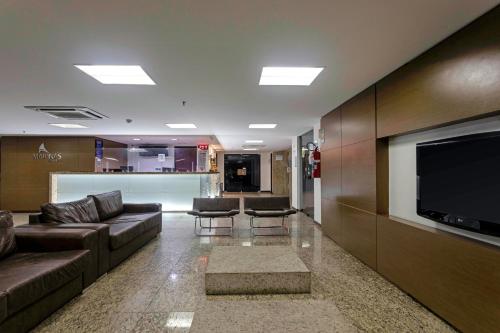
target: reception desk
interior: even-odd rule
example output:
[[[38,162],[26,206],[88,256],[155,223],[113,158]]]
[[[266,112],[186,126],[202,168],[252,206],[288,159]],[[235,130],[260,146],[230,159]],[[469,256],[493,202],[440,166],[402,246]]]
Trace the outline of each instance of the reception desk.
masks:
[[[49,200],[54,203],[77,200],[85,197],[90,194],[94,194],[118,190],[122,192],[123,202],[136,203],[158,202],[162,204],[163,211],[186,211],[192,209],[192,199],[196,197],[214,197],[219,195],[220,183],[220,174],[203,172],[185,173],[100,173],[56,172],[50,174],[50,181]]]

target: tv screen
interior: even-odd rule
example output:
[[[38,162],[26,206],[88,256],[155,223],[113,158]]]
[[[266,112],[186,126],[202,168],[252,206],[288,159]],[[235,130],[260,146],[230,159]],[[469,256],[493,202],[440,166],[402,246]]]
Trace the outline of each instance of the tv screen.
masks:
[[[417,144],[417,214],[438,222],[487,234],[500,235],[500,132],[490,132],[445,139]]]

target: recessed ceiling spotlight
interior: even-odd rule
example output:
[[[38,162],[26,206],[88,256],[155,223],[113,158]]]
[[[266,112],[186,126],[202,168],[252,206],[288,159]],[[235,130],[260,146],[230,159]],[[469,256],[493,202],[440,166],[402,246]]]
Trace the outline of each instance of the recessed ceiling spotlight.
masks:
[[[242,150],[247,151],[255,151],[259,149],[255,148],[245,148]]]
[[[74,66],[100,82],[103,84],[117,84],[140,85],[155,85],[155,83],[140,66],[136,65],[74,65]]]
[[[309,86],[323,70],[325,67],[263,67],[260,80],[258,85],[272,85],[295,86]]]
[[[170,139],[173,141],[177,141],[179,139],[175,138]]]
[[[278,125],[276,124],[249,124],[249,128],[258,129],[272,129],[276,127]]]
[[[168,124],[164,124],[170,128],[177,129],[193,129],[198,127],[196,125],[191,123],[179,124],[172,124],[166,123]]]
[[[141,141],[141,138],[133,138],[133,141]]]
[[[49,125],[62,128],[71,129],[77,129],[88,128],[88,127],[83,125],[77,124],[73,124],[55,123],[49,123]]]
[[[245,140],[245,143],[263,143],[263,140]]]

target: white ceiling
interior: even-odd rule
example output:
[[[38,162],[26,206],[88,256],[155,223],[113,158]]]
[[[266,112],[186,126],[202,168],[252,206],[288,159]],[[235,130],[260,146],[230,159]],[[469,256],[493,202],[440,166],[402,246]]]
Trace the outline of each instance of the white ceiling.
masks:
[[[215,135],[227,150],[240,149],[245,139],[263,139],[269,151],[290,146],[290,137],[306,132],[327,112],[499,3],[495,0],[353,0],[308,1],[300,0],[220,0],[202,1],[133,0],[39,1],[2,0],[0,4],[0,134],[178,135],[183,134]],[[129,86],[103,85],[75,68],[72,64],[104,64],[141,65],[158,85],[154,86]],[[48,125],[54,119],[23,109],[23,105],[80,105],[87,106],[109,116],[108,120],[84,122],[90,129],[72,130],[55,128]],[[311,87],[274,87],[257,85],[262,66],[309,66],[327,66]],[[199,127],[195,130],[173,130],[164,126],[165,122],[194,123]],[[275,130],[249,130],[248,123],[279,123]],[[134,120],[131,124],[125,122],[126,117]],[[182,108],[182,100],[188,104]]]

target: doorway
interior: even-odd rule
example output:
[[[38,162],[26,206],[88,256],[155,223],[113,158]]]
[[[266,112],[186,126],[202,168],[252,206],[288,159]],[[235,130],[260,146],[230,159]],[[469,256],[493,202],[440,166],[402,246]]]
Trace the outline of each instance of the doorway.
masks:
[[[256,192],[260,191],[260,155],[256,154],[224,154],[224,190],[228,192]]]
[[[312,176],[312,155],[314,148],[314,134],[312,130],[300,136],[300,144],[301,148],[300,152],[301,156],[302,178],[302,204],[301,206],[305,214],[314,219],[314,180]]]

